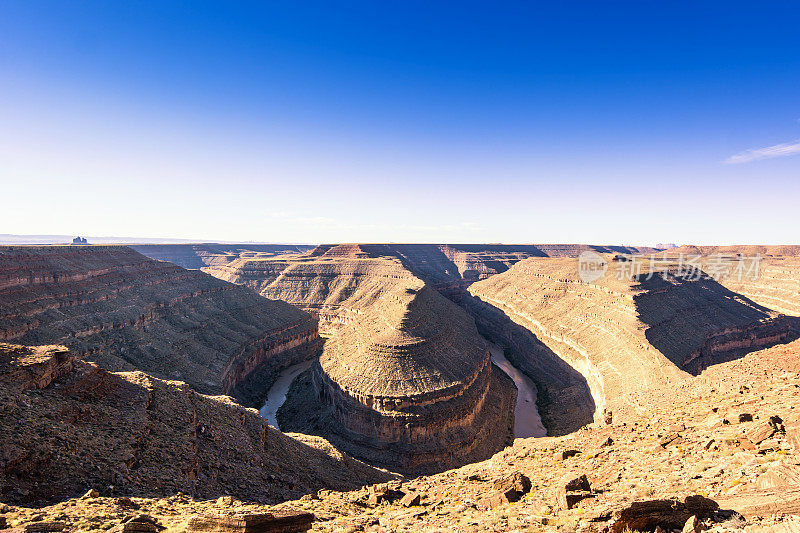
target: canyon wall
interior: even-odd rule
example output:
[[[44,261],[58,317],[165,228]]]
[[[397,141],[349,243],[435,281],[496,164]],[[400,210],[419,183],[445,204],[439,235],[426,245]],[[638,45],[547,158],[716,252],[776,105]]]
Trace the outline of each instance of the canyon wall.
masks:
[[[677,262],[681,259],[699,264],[721,284],[732,291],[740,294],[758,304],[781,313],[795,317],[800,317],[800,245],[743,245],[721,246],[696,246],[687,245],[660,252],[657,257]],[[795,329],[799,329],[797,324],[798,320],[794,320]]]
[[[306,245],[280,244],[228,244],[205,243],[201,244],[144,244],[130,245],[131,248],[150,258],[163,261],[168,261],[187,269],[203,269],[209,267],[222,266],[240,257],[257,256],[271,256],[301,253],[311,250],[314,246]]]
[[[168,262],[154,261],[124,246],[13,246],[0,248],[0,340],[30,345],[64,344],[80,356],[115,371],[141,370],[160,378],[184,380],[200,392],[214,394],[233,394],[251,405],[261,399],[279,369],[314,356],[320,345],[316,321],[309,315],[286,303],[263,298],[249,289],[225,282],[201,272],[186,270]]]
[[[291,438],[268,426],[255,410],[242,407],[226,396],[210,397],[195,392],[184,382],[159,380],[140,372],[112,373],[78,359],[63,346],[29,347],[0,343],[0,490],[0,501],[12,504],[42,505],[81,495],[92,487],[106,496],[168,496],[181,492],[202,500],[227,495],[251,501],[274,503],[323,489],[346,490],[390,479],[389,475],[343,455],[319,437]]]
[[[222,279],[251,288],[266,297],[283,300],[304,310],[319,318],[321,332],[330,333],[342,325],[350,322],[361,313],[374,305],[384,293],[415,278],[398,260],[390,258],[316,257],[296,257],[289,259],[254,259],[242,258],[233,262],[225,269],[216,269],[214,274]]]
[[[512,381],[491,363],[487,345],[478,333],[473,321],[465,312],[420,281],[412,278],[408,283],[385,292],[375,306],[339,330],[333,338],[327,340],[320,361],[292,389],[286,404],[278,411],[282,429],[321,434],[349,454],[373,464],[406,474],[429,473],[488,458],[512,439],[513,413],[516,391]]]
[[[420,244],[325,244],[301,254],[293,254],[277,257],[260,254],[244,253],[232,260],[227,256],[203,267],[204,271],[224,280],[250,287],[265,296],[284,300],[305,310],[319,315],[322,329],[327,329],[339,321],[345,322],[360,309],[368,307],[381,292],[412,276],[422,279],[427,285],[454,301],[459,302],[470,284],[507,270],[520,260],[532,257],[565,256],[576,257],[583,251],[630,253],[648,253],[655,250],[647,248],[613,247],[582,245],[513,245],[491,244],[486,245]]]
[[[527,259],[508,271],[472,285],[469,289],[472,299],[471,306],[492,306],[501,317],[485,323],[486,335],[509,348],[508,358],[525,371],[534,370],[529,376],[558,397],[559,385],[536,369],[551,368],[553,354],[582,375],[594,401],[595,417],[601,417],[605,408],[621,414],[636,410],[638,391],[670,386],[686,377],[685,371],[697,372],[708,365],[738,357],[747,352],[785,340],[790,337],[789,324],[785,317],[734,294],[705,275],[696,280],[670,269],[652,276],[606,276],[592,283],[586,283],[578,279],[578,264],[574,259]],[[552,403],[545,400],[540,406],[546,420],[552,421]],[[517,326],[531,332],[546,349],[518,332]]]
[[[800,317],[800,257],[787,257],[766,257],[760,261],[760,266],[757,275],[753,276],[746,275],[741,277],[733,276],[721,280],[720,283],[731,290],[740,294],[759,304],[769,308],[794,317]],[[731,265],[732,270],[735,265]]]

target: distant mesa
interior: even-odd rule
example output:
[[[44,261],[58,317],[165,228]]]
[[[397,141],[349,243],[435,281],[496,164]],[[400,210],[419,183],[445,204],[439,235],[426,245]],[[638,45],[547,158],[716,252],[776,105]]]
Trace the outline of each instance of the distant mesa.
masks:
[[[79,236],[74,238],[73,237],[72,244],[75,245],[87,245],[88,243],[87,239]]]

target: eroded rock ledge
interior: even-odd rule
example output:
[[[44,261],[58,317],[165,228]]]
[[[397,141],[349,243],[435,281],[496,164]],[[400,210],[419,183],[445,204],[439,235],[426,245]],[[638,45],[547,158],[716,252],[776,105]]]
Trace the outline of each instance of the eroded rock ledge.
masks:
[[[478,334],[473,321],[459,308],[418,280],[384,294],[378,305],[338,332],[335,337],[327,341],[319,362],[294,385],[286,404],[278,414],[283,429],[320,433],[352,455],[391,470],[409,474],[428,473],[487,458],[509,442],[513,425],[513,407],[517,392],[512,381],[493,365],[485,342]]]

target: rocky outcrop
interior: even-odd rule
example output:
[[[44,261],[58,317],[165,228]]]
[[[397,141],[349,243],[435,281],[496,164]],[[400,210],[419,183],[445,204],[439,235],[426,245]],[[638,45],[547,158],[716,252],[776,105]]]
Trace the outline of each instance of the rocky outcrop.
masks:
[[[540,406],[546,423],[556,418],[547,412],[558,412],[559,397],[558,370],[553,367],[553,355],[567,363],[583,377],[592,397],[597,418],[605,408],[621,414],[635,409],[638,391],[669,386],[685,378],[684,370],[696,373],[709,365],[739,357],[744,353],[783,341],[790,337],[789,322],[782,316],[734,294],[707,276],[683,275],[672,269],[653,275],[621,276],[609,275],[591,284],[579,280],[576,261],[568,259],[527,259],[505,272],[470,286],[474,306],[484,305],[497,310],[495,319],[484,321],[485,334],[508,349],[508,358],[524,371],[534,371],[530,375],[546,391],[552,391],[556,404],[545,399]],[[536,337],[536,342],[519,332],[521,327]]]
[[[283,513],[250,513],[231,516],[221,515],[204,515],[190,518],[185,529],[185,533],[201,532],[224,533],[297,533],[307,531],[311,528],[314,517],[311,513],[285,512]]]
[[[442,470],[488,457],[508,443],[513,425],[514,386],[510,379],[492,364],[485,341],[479,336],[472,320],[459,308],[418,280],[384,293],[374,308],[359,317],[327,341],[319,362],[311,370],[306,382],[295,383],[285,406],[278,412],[282,429],[317,432],[353,456],[374,464],[404,473],[423,473]],[[305,386],[309,380],[314,389]]]
[[[198,394],[182,382],[158,380],[140,372],[111,373],[77,359],[63,347],[26,347],[0,343],[0,478],[0,501],[39,505],[78,496],[95,487],[102,495],[167,496],[181,492],[205,499],[228,494],[244,499],[272,503],[326,488],[343,490],[390,478],[385,474],[339,453],[321,439],[309,437],[303,443],[268,426],[255,410],[244,408],[226,396],[211,397]]]
[[[13,246],[0,248],[0,339],[23,344],[64,344],[78,355],[111,370],[142,370],[158,377],[183,380],[202,393],[233,394],[249,404],[261,400],[278,369],[314,356],[320,345],[316,321],[307,314],[285,303],[266,299],[245,288],[230,284],[198,271],[189,271],[167,262],[152,260],[126,247],[114,246]]]

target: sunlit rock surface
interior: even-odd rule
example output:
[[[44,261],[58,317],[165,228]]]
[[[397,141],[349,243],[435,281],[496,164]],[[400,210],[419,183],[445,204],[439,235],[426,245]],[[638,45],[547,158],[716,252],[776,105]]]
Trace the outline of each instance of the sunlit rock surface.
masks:
[[[200,392],[235,395],[252,404],[264,392],[278,369],[314,356],[320,345],[316,321],[306,313],[286,303],[267,299],[243,287],[228,283],[196,270],[186,270],[168,262],[152,260],[124,246],[0,246],[0,339],[22,344],[64,344],[78,355],[111,370],[142,370],[158,377],[184,380]]]

